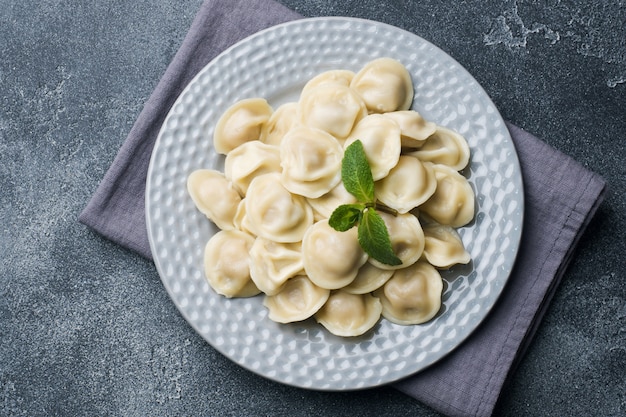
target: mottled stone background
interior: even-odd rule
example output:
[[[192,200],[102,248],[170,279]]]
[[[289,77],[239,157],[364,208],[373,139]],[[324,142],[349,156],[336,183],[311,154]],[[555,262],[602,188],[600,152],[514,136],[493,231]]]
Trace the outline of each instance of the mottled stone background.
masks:
[[[150,0],[89,2],[48,0],[0,0],[0,415],[136,415],[394,415],[435,416],[436,412],[390,388],[348,393],[311,392],[280,385],[245,371],[215,351],[188,326],[172,304],[151,263],[109,242],[77,222],[78,215],[97,186],[144,104],[181,42],[202,0]],[[307,16],[344,15],[374,19],[399,26],[430,40],[454,57],[480,81],[505,118],[531,132],[606,178],[611,191],[586,233],[534,341],[510,385],[505,390],[496,415],[591,415],[614,416],[626,414],[626,215],[626,132],[626,3],[617,0],[597,1],[407,1],[367,0],[335,2],[327,1],[284,0],[280,2]]]

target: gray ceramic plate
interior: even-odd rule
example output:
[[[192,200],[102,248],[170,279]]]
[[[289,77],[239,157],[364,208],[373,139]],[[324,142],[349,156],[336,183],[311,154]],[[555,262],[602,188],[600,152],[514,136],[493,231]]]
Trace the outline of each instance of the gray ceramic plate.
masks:
[[[455,349],[485,319],[507,282],[519,246],[523,213],[523,190],[517,155],[504,122],[486,93],[467,71],[444,52],[418,36],[394,27],[371,21],[347,18],[312,18],[275,26],[240,42],[224,52],[202,70],[182,93],[165,121],[154,149],[147,179],[146,210],[148,233],[155,262],[164,285],[183,316],[213,347],[238,364],[265,377],[294,386],[323,390],[349,390],[376,386],[394,381],[424,369]],[[415,87],[413,108],[432,121],[460,132],[467,138],[472,151],[471,166],[464,171],[476,193],[477,211],[475,221],[459,231],[473,260],[471,264],[444,273],[443,307],[435,319],[424,325],[399,327],[383,319],[366,335],[358,338],[342,338],[331,335],[312,320],[287,325],[270,322],[260,297],[241,299],[226,299],[211,291],[203,275],[203,247],[216,229],[195,207],[186,190],[186,178],[193,170],[201,168],[223,169],[223,159],[212,150],[212,133],[217,120],[228,106],[243,98],[264,97],[276,108],[279,104],[296,99],[305,82],[322,71],[339,68],[357,70],[371,59],[387,55],[402,62],[412,75]]]

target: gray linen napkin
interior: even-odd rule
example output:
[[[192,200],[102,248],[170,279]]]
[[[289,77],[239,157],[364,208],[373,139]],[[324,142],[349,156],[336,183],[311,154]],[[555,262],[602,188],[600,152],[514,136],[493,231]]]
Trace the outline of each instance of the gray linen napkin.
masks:
[[[527,132],[508,124],[518,154],[523,174],[525,197],[525,219],[521,246],[514,270],[500,299],[483,324],[458,348],[439,362],[424,371],[393,384],[396,388],[445,414],[485,416],[492,413],[503,387],[526,350],[561,279],[579,239],[603,198],[605,187],[603,179]],[[152,149],[162,123],[174,101],[195,74],[217,55],[233,43],[264,28],[302,16],[271,0],[207,0],[201,7],[181,47],[148,101],[102,182],[79,218],[81,222],[108,238],[151,259],[145,223],[144,200],[146,174]]]

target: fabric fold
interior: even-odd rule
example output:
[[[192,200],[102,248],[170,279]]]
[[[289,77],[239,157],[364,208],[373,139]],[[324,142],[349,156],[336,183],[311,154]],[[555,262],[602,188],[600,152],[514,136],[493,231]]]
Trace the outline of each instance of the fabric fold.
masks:
[[[445,358],[423,371],[393,384],[394,387],[445,414],[483,416],[492,414],[503,387],[512,374],[531,341],[575,251],[576,245],[603,199],[605,184],[603,179],[529,133],[511,124],[507,124],[517,150],[523,176],[525,196],[525,214],[521,245],[513,272],[500,298],[487,318],[465,342]],[[152,259],[144,220],[146,176],[152,150],[162,123],[172,105],[185,87],[204,66],[220,53],[236,42],[262,29],[302,17],[293,11],[271,0],[207,0],[201,6],[179,50],[150,97],[98,188],[79,217],[80,221],[105,237],[146,257]]]

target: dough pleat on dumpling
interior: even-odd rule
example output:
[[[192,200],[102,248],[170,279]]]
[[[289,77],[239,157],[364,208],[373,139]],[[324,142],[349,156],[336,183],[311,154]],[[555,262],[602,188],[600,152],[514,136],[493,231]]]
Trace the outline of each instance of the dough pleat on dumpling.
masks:
[[[227,230],[231,230],[235,228],[234,223],[234,218],[241,198],[231,182],[219,171],[204,169],[200,169],[191,173],[187,179],[187,189],[197,209],[217,225],[220,229]]]
[[[398,61],[391,58],[384,57],[372,60],[356,73],[350,85],[363,99],[369,112],[376,113],[383,113],[401,110],[406,110],[410,108],[413,98],[413,83],[410,74],[404,65]]]
[[[321,220],[313,225],[306,232],[302,244],[303,260],[305,272],[314,283],[322,288],[337,289],[347,285],[354,280],[360,267],[367,261],[368,257],[359,244],[357,236],[357,229],[353,228],[344,232],[340,232],[334,229],[329,225],[327,220]]]
[[[276,294],[287,280],[297,275],[302,275],[304,271],[301,246],[301,242],[289,243],[280,243],[259,237],[255,241],[250,250],[251,263],[250,270],[252,280],[261,291],[268,295],[272,295]]]
[[[401,152],[401,142],[400,129],[396,122],[379,114],[372,114],[362,119],[356,126],[344,143],[344,149],[357,140],[361,140],[373,177],[374,181],[384,178],[389,172],[398,162]]]
[[[438,223],[455,227],[462,227],[469,223],[474,217],[474,206],[475,202],[473,190],[466,178],[453,169],[447,166],[438,164],[433,166],[437,182],[437,186],[434,194],[423,204],[419,207],[420,211],[426,214]]]
[[[218,232],[210,238],[205,247],[204,256],[204,267],[205,275],[211,287],[218,293],[227,297],[247,297],[257,295],[260,291],[251,279],[249,266],[250,260],[249,251],[254,242],[254,238],[246,233],[236,230],[224,230]]]
[[[278,242],[298,242],[302,240],[305,232],[314,221],[312,209],[304,197],[289,192],[282,184],[279,173],[270,173],[258,176],[252,180],[245,198],[245,214],[243,218],[243,225],[255,235]]]
[[[259,139],[264,126],[272,114],[273,110],[266,100],[261,98],[249,98],[237,102],[227,109],[222,115],[216,124],[213,139],[215,152],[225,155],[240,145],[246,142]]]
[[[362,335],[372,328],[379,321],[382,309],[379,299],[369,294],[352,294],[342,290],[331,291],[330,297],[322,307],[315,315],[315,319],[333,334],[345,337],[350,337]]]
[[[456,264],[466,264],[470,262],[471,256],[466,250],[460,236],[456,230],[452,227],[433,223],[425,225],[423,228],[425,239],[424,256],[429,263],[438,268],[448,268]]]
[[[375,296],[379,297],[382,305],[382,316],[392,322],[403,325],[418,324],[425,323],[434,317],[440,309],[443,289],[443,281],[438,271],[431,265],[426,262],[420,261],[408,267],[396,271],[382,288],[374,292]]]
[[[390,238],[392,248],[397,257],[402,261],[401,265],[394,266],[382,263],[370,257],[368,261],[380,269],[391,270],[402,269],[416,262],[422,256],[424,245],[424,234],[420,223],[417,217],[411,213],[399,214],[396,216],[383,212],[379,213],[386,225]]]
[[[295,126],[298,124],[297,112],[298,102],[290,102],[281,105],[274,111],[262,129],[259,140],[269,145],[279,146],[285,134]]]
[[[229,179],[240,194],[240,195],[245,196],[250,183],[254,177],[267,173],[276,172],[281,172],[280,159],[280,151],[277,146],[269,145],[256,140],[244,143],[228,153],[225,159],[225,176]]]
[[[422,117],[417,111],[411,110],[401,110],[399,111],[384,113],[383,115],[395,121],[400,128],[401,132],[402,147],[409,148],[417,148],[423,145],[423,144],[428,137],[435,133],[437,126],[434,122],[431,122]]]
[[[268,315],[271,320],[281,323],[286,323],[302,321],[314,315],[325,304],[328,299],[330,294],[330,290],[321,288],[317,286],[306,277],[301,275],[290,279],[282,286],[279,292],[274,295],[267,295],[264,299],[263,305],[268,308]]]
[[[438,126],[435,132],[429,137],[424,142],[419,149],[408,153],[423,161],[448,166],[454,170],[459,171],[466,167],[469,161],[470,154],[470,150],[467,142],[463,136],[453,130]]]
[[[436,189],[437,183],[434,171],[431,163],[424,163],[412,156],[401,155],[397,164],[391,170],[388,175],[376,183],[375,188],[375,192],[378,199],[386,205],[396,210],[400,213],[406,213],[428,200],[434,193]]]
[[[333,136],[321,130],[301,126],[293,129],[287,133],[283,139],[280,147],[281,173],[281,180],[286,189],[293,193],[310,198],[316,198],[325,194],[335,187],[341,180],[341,166],[343,155],[343,147]]]

